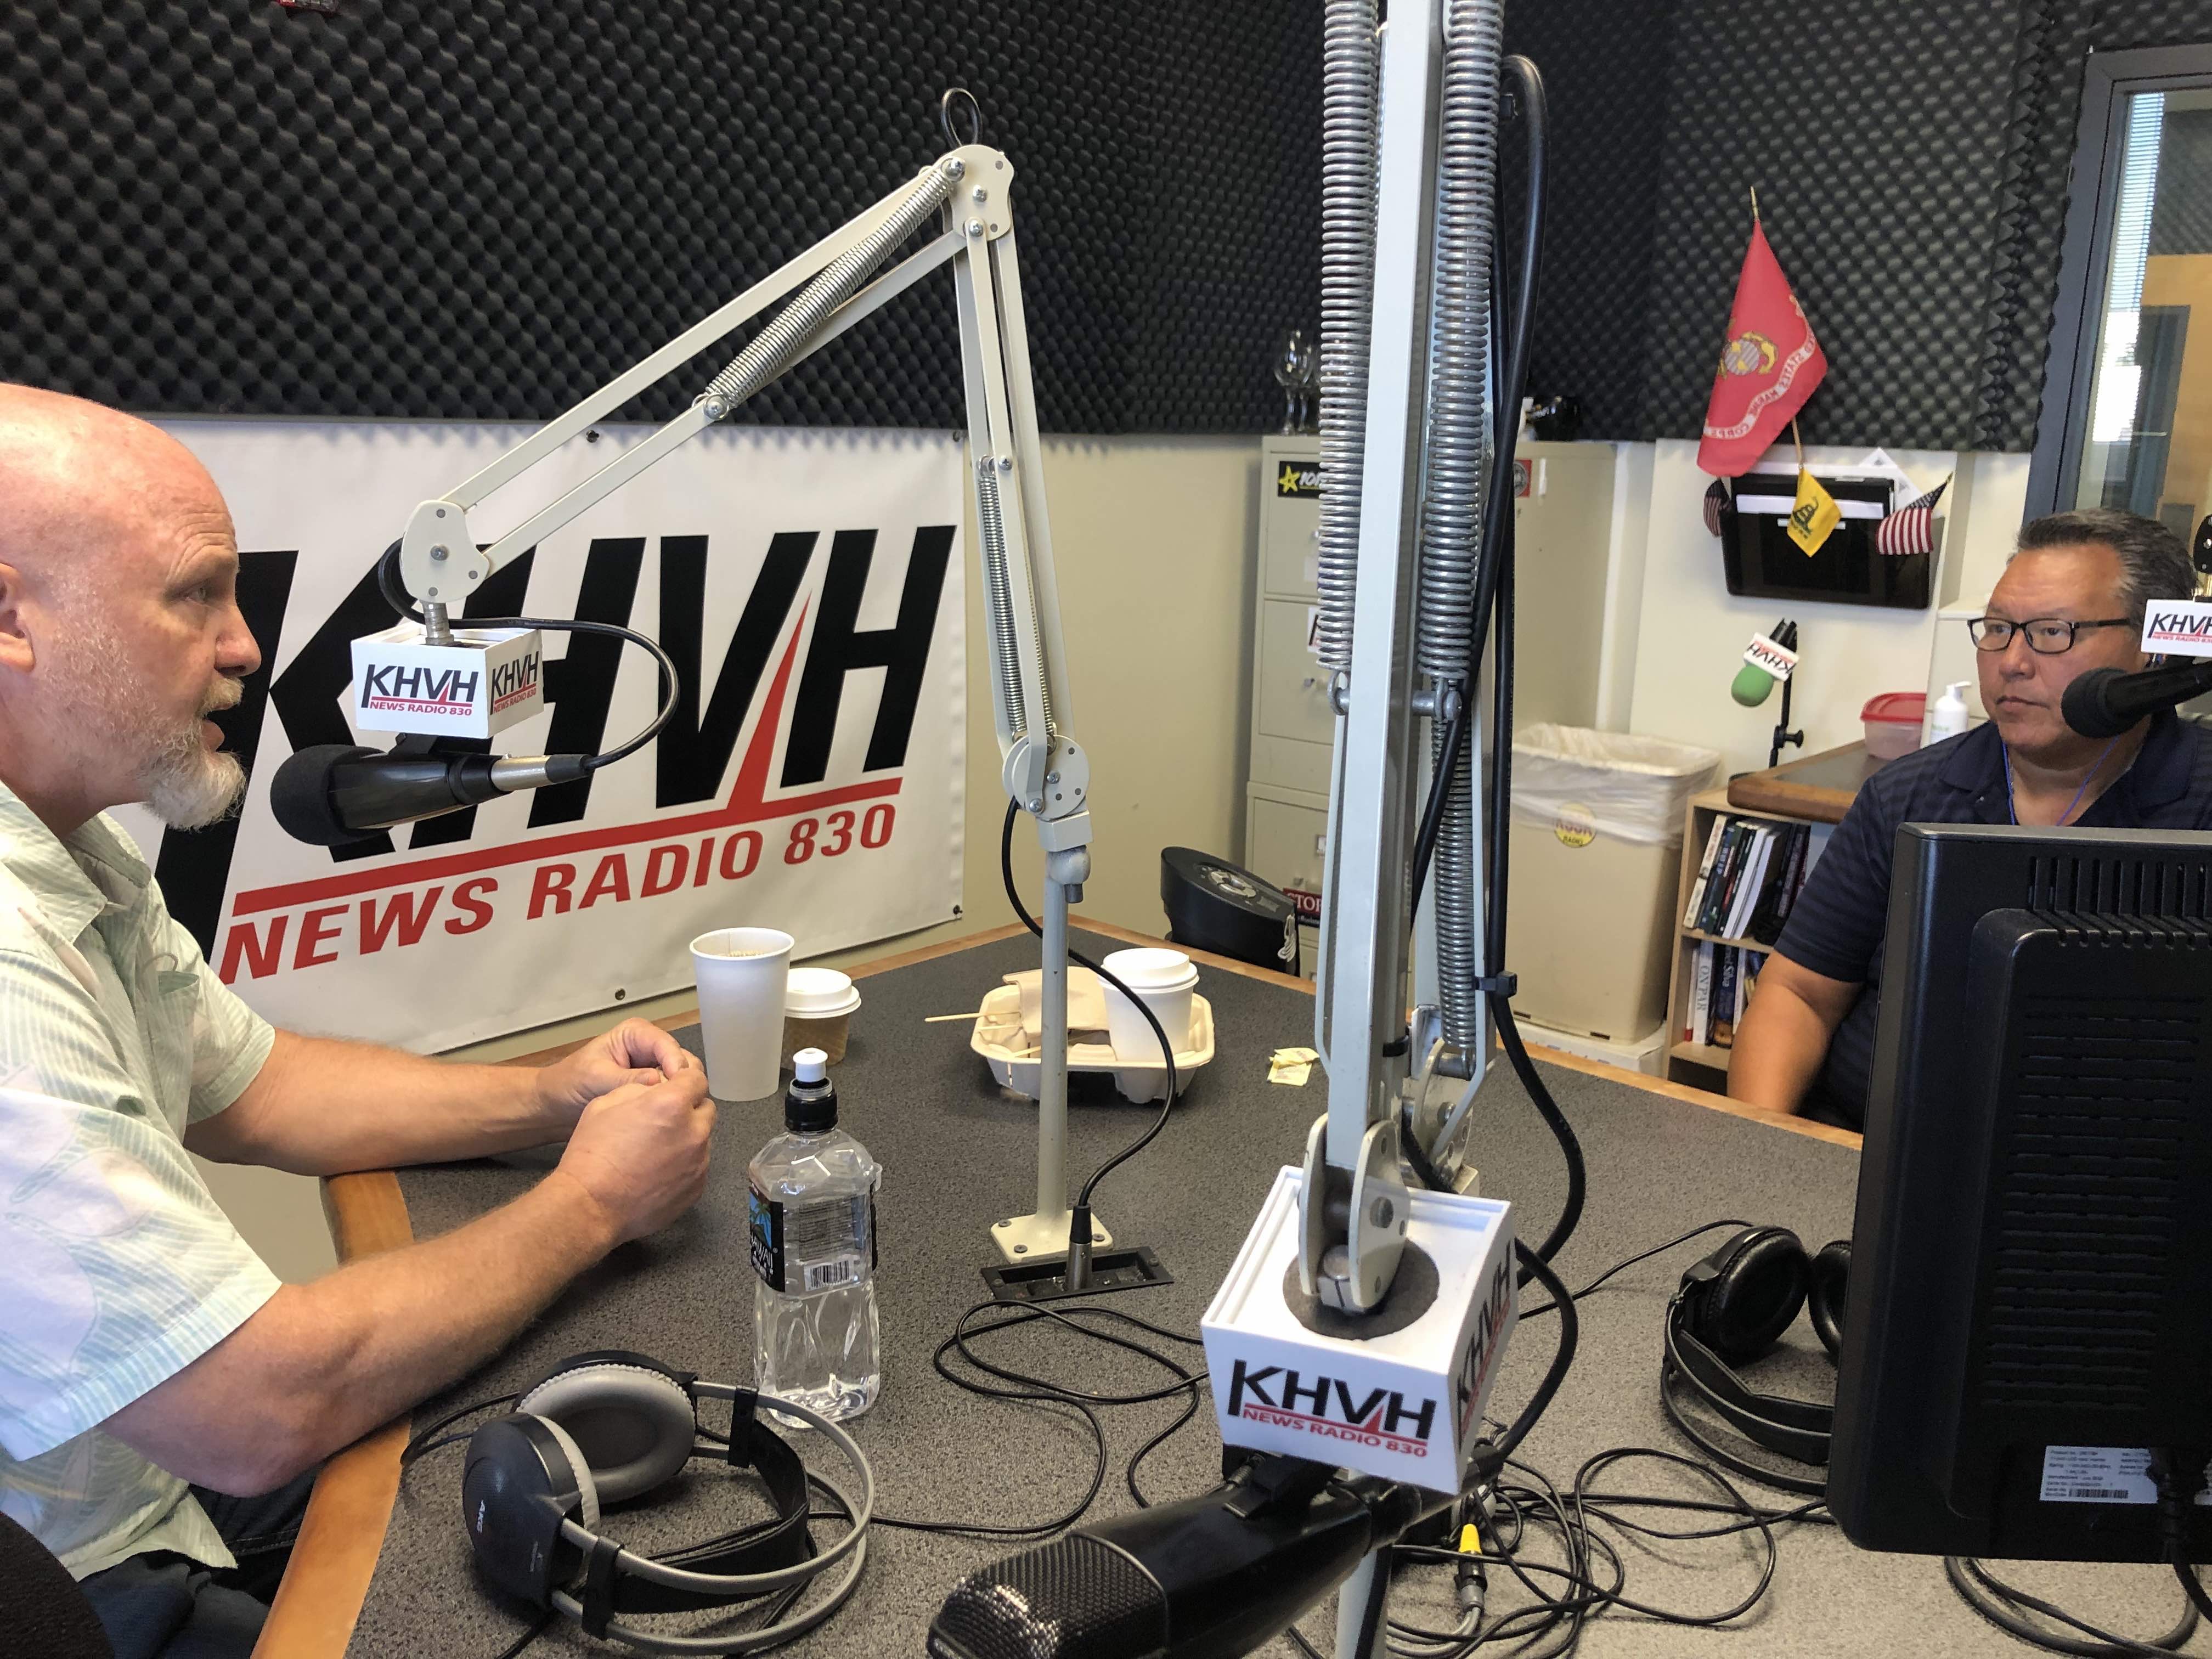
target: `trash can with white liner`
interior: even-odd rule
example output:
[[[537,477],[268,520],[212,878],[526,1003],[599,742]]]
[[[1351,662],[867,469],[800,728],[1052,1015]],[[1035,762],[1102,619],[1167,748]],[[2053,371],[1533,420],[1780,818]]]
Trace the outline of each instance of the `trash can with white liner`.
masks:
[[[1722,760],[1718,751],[1660,738],[1539,723],[1517,732],[1514,740],[1507,965],[1518,977],[1516,1010],[1561,1031],[1584,1033],[1613,1042],[1635,1042],[1663,1022],[1686,809],[1690,798],[1710,783]]]

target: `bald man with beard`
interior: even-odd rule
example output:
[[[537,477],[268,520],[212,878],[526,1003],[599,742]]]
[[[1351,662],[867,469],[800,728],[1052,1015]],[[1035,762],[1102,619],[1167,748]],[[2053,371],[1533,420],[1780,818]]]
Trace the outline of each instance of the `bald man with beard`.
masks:
[[[325,1457],[485,1361],[575,1275],[617,1245],[676,1222],[702,1191],[714,1111],[698,1063],[657,1027],[635,1019],[542,1070],[459,1065],[272,1030],[215,976],[108,807],[142,801],[173,827],[202,827],[234,810],[245,777],[209,714],[234,705],[262,659],[234,599],[238,560],[229,514],[212,480],[185,447],[154,427],[91,403],[0,385],[0,1510],[27,1528],[80,1580],[120,1659],[250,1654],[316,1468]],[[308,1285],[282,1285],[228,1224],[185,1153],[318,1176],[563,1144],[557,1166],[527,1194],[447,1236],[353,1263]]]

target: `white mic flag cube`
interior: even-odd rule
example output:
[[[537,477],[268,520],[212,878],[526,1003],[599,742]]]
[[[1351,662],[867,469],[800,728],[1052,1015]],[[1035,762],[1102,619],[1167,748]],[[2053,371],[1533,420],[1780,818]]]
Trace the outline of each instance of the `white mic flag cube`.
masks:
[[[2160,599],[2148,605],[2140,644],[2146,654],[2212,658],[2212,601]]]
[[[356,726],[362,731],[486,738],[542,711],[544,659],[540,633],[533,629],[453,629],[451,645],[426,645],[421,624],[404,621],[386,630],[352,641]]]
[[[1510,1206],[1501,1201],[1423,1190],[1413,1192],[1405,1252],[1389,1297],[1378,1314],[1349,1320],[1304,1296],[1298,1277],[1300,1169],[1284,1167],[1201,1325],[1212,1395],[1223,1443],[1289,1455],[1441,1492],[1458,1492],[1480,1431],[1489,1393],[1517,1313]]]

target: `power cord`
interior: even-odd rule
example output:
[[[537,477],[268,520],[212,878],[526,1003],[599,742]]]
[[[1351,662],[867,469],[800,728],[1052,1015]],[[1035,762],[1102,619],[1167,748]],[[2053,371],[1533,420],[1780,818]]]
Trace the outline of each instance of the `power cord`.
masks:
[[[1945,1557],[1944,1570],[1951,1586],[1974,1612],[2007,1632],[2045,1650],[2103,1659],[2107,1656],[2166,1656],[2180,1649],[2192,1636],[2199,1623],[2199,1607],[2185,1603],[2180,1622],[2164,1635],[2146,1642],[2102,1629],[1995,1577],[1974,1558]],[[2026,1617],[2030,1612],[2081,1633],[2078,1638],[2056,1632]]]
[[[1704,1235],[1723,1228],[1747,1228],[1752,1224],[1733,1218],[1707,1222],[1668,1241],[1626,1258],[1610,1267],[1590,1283],[1571,1295],[1571,1300],[1578,1303],[1593,1293],[1613,1278],[1627,1268]],[[1556,1310],[1556,1303],[1547,1303],[1522,1310],[1519,1318],[1523,1322]]]
[[[1491,1019],[1518,1080],[1562,1152],[1568,1186],[1560,1214],[1534,1254],[1547,1262],[1563,1248],[1577,1224],[1587,1196],[1586,1167],[1579,1141],[1528,1054],[1510,1004],[1510,976],[1505,974],[1512,732],[1514,532],[1511,490],[1495,487],[1511,474],[1532,338],[1545,213],[1548,106],[1541,75],[1530,59],[1516,55],[1505,58],[1502,70],[1517,94],[1526,128],[1528,175],[1517,276],[1509,284],[1501,252],[1492,285],[1491,331],[1506,345],[1498,387],[1490,489],[1486,495],[1468,666],[1420,817],[1412,868],[1411,908],[1419,911],[1452,781],[1464,760],[1486,638],[1496,633],[1492,662],[1493,717],[1498,736],[1490,756],[1492,820],[1488,831],[1487,921],[1485,957],[1492,974],[1484,991]],[[1437,1146],[1408,1152],[1431,1164],[1443,1152],[1443,1136]],[[1446,1127],[1454,1133],[1465,1115],[1459,1109]]]
[[[2203,1446],[2186,1449],[2166,1447],[2154,1452],[2149,1471],[2158,1488],[2161,1532],[2167,1558],[2194,1613],[2212,1619],[2212,1600],[2189,1558],[2187,1539],[2190,1510],[2193,1500],[2203,1493],[2212,1456]],[[2182,1471],[2188,1471],[2185,1485]]]
[[[642,648],[654,659],[658,678],[659,710],[645,728],[614,750],[583,757],[586,770],[597,770],[630,756],[655,738],[672,718],[676,704],[677,669],[673,660],[659,643],[644,634],[615,623],[587,620],[524,617],[489,618],[467,617],[464,625],[477,629],[507,628],[593,634],[617,637]],[[377,562],[377,577],[382,598],[401,617],[421,624],[424,614],[414,606],[399,580],[398,564],[402,543],[394,541]]]
[[[1827,1522],[1821,1504],[1775,1510],[1753,1504],[1719,1472],[1691,1458],[1651,1448],[1624,1447],[1601,1451],[1584,1462],[1565,1494],[1540,1471],[1515,1461],[1503,1467],[1520,1480],[1504,1479],[1487,1490],[1474,1553],[1463,1547],[1400,1546],[1391,1552],[1395,1565],[1450,1566],[1462,1613],[1459,1627],[1447,1632],[1404,1619],[1391,1621],[1392,1652],[1404,1659],[1461,1659],[1495,1643],[1516,1642],[1516,1652],[1554,1659],[1575,1650],[1589,1620],[1613,1608],[1680,1627],[1711,1628],[1730,1625],[1751,1613],[1770,1590],[1778,1562],[1778,1526]],[[1757,1577],[1749,1589],[1725,1608],[1689,1611],[1660,1606],[1628,1595],[1628,1557],[1605,1530],[1678,1543],[1757,1533],[1759,1541]],[[1712,1499],[1594,1490],[1595,1482],[1632,1459],[1650,1459],[1681,1469],[1714,1488]],[[1493,1614],[1483,1595],[1463,1594],[1471,1558],[1493,1567],[1502,1565],[1527,1597],[1526,1605]],[[1632,1518],[1626,1511],[1650,1508],[1729,1516],[1723,1525],[1673,1528]],[[1540,1559],[1534,1554],[1539,1536],[1547,1536],[1559,1559]]]

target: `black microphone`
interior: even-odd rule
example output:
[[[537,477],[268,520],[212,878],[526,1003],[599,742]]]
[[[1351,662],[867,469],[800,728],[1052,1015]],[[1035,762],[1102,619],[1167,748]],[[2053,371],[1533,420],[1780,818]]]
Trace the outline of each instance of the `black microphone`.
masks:
[[[1255,1460],[1231,1481],[1205,1496],[1082,1527],[969,1576],[956,1586],[931,1624],[927,1650],[933,1659],[1220,1659],[1249,1652],[1280,1632],[1349,1576],[1363,1558],[1454,1501],[1450,1496],[1365,1476],[1340,1476],[1324,1466],[1271,1455]]]
[[[388,828],[477,805],[507,793],[574,781],[587,775],[587,757],[575,755],[506,758],[478,754],[403,753],[343,744],[319,744],[296,750],[278,769],[270,782],[270,807],[280,827],[298,841],[334,847]]]
[[[2212,659],[2126,673],[2113,668],[2092,669],[2070,682],[2062,697],[2061,713],[2065,724],[2079,734],[2094,738],[2113,738],[2127,731],[2145,716],[2212,690]]]

